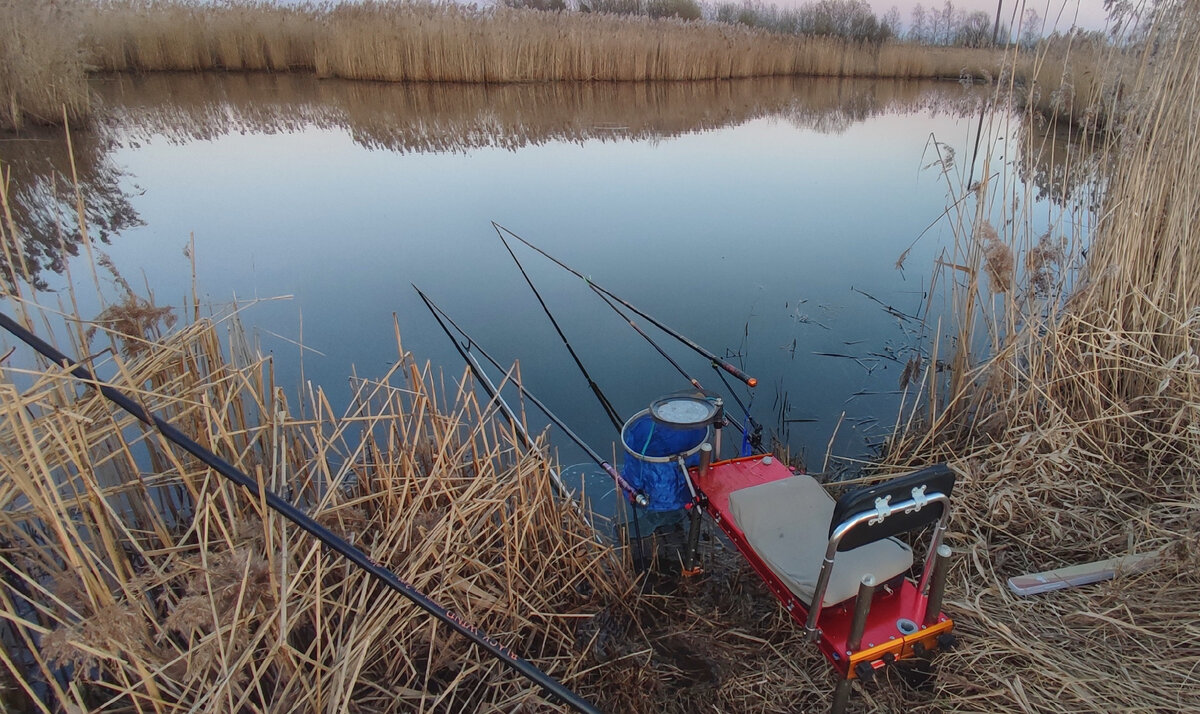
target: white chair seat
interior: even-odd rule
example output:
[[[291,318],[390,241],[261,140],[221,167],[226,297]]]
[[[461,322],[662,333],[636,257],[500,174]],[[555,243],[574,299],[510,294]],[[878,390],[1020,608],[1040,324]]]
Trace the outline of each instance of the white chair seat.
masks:
[[[806,474],[791,477],[731,492],[729,499],[730,513],[755,551],[798,597],[811,607],[828,540],[835,501],[820,484]],[[879,583],[910,570],[913,560],[912,549],[893,538],[888,538],[837,554],[822,604],[827,607],[855,597],[863,574],[871,573]]]

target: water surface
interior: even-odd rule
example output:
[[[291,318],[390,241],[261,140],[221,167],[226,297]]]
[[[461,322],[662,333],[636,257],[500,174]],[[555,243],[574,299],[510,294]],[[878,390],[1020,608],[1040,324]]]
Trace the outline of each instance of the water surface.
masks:
[[[97,81],[101,116],[74,141],[93,224],[103,226],[112,263],[137,290],[150,289],[160,303],[182,304],[192,288],[186,248],[192,235],[202,297],[213,305],[265,298],[242,315],[264,350],[276,354],[276,380],[290,391],[310,382],[323,386],[337,410],[348,406],[350,374],[381,375],[397,356],[392,324],[398,322],[405,347],[457,379],[464,367],[410,286],[417,284],[502,361],[519,360],[523,382],[606,456],[616,436],[491,226],[493,220],[534,242],[608,288],[758,377],[758,389],[734,388],[773,437],[818,469],[831,449],[836,467],[869,454],[896,422],[905,363],[925,349],[916,335],[941,307],[926,305],[932,267],[949,234],[939,217],[955,189],[933,164],[936,141],[969,158],[985,92],[955,84],[799,79],[693,83],[490,86],[405,85],[327,81],[295,75],[130,76]],[[576,349],[621,415],[630,416],[656,396],[687,387],[685,380],[580,281],[524,248],[517,252]],[[18,210],[43,240],[37,253],[46,288],[63,287],[56,270],[84,259],[61,255],[55,226],[69,222],[74,199],[51,201],[53,171],[65,172],[61,142],[47,138],[7,150],[25,176]],[[689,373],[708,387],[726,390],[706,361],[655,334]],[[90,291],[79,292],[84,316],[99,312]],[[552,438],[569,463],[579,456],[562,438]]]

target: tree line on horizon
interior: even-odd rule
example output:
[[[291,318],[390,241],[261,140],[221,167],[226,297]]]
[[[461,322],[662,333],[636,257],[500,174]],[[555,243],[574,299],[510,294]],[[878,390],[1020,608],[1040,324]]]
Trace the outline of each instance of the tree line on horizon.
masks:
[[[1015,43],[1030,49],[1041,39],[1043,26],[1037,9],[1026,8],[1015,28],[983,11],[971,11],[956,7],[951,0],[944,0],[942,7],[915,5],[906,24],[897,5],[878,17],[866,0],[813,0],[795,8],[782,8],[755,0],[717,0],[710,2],[699,0],[497,0],[507,7],[555,12],[605,13],[687,21],[705,20],[752,27],[782,34],[837,37],[853,41],[878,43],[895,40],[938,46],[983,47]]]

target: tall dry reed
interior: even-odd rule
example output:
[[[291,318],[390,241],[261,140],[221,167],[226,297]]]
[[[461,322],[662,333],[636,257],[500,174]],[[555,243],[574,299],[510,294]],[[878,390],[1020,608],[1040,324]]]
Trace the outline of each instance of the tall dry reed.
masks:
[[[965,71],[973,75],[995,60],[992,54],[965,51],[931,51],[903,45],[876,45],[819,37],[791,37],[733,25],[598,14],[559,14],[501,8],[482,11],[458,6],[439,6],[414,3],[390,4],[370,2],[336,7],[329,13],[327,35],[317,49],[316,68],[319,75],[397,81],[518,82],[556,80],[594,80],[615,81],[720,79],[783,75],[903,77],[958,77]]]
[[[777,76],[986,79],[998,75],[1001,55],[998,51],[850,41],[831,37],[781,35],[740,25],[589,13],[550,13],[499,6],[484,10],[459,5],[418,2],[369,2],[350,4],[281,6],[261,0],[236,0],[216,5],[195,0],[100,0],[34,5],[8,0],[0,6],[11,32],[4,45],[13,55],[0,72],[0,89],[6,89],[5,123],[15,126],[25,115],[52,122],[65,102],[70,115],[81,115],[87,107],[85,60],[92,69],[121,72],[230,70],[245,71],[315,70],[320,76],[394,81],[521,82],[556,80],[690,80]]]
[[[203,3],[195,0],[97,0],[89,5],[85,18],[87,29],[87,49],[93,63],[101,70],[125,72],[167,70],[180,71],[223,70],[260,71],[285,71],[293,69],[311,69],[321,16],[313,5],[282,6],[261,0],[242,0],[220,4]]]
[[[1194,679],[1200,660],[1192,625],[1200,591],[1200,552],[1195,539],[1200,486],[1200,286],[1195,276],[1200,253],[1199,202],[1200,2],[1176,0],[1160,4],[1148,22],[1153,31],[1132,64],[1122,55],[1097,61],[1110,73],[1090,80],[1095,87],[1123,85],[1125,110],[1109,118],[1111,132],[1077,134],[1068,151],[1059,154],[1067,209],[1050,208],[1011,170],[980,157],[975,173],[950,184],[956,244],[939,279],[951,310],[936,357],[951,363],[951,372],[925,376],[921,414],[914,410],[888,456],[893,469],[938,460],[952,460],[962,477],[950,541],[959,554],[949,597],[965,646],[944,661],[942,695],[971,711],[1184,711],[1194,708]],[[1153,573],[1022,600],[1010,593],[1004,581],[1010,576],[1127,554],[1158,552]],[[1023,151],[1056,134],[1017,131]],[[1098,194],[1066,177],[1095,169]],[[992,137],[1008,132],[1004,117],[993,117]],[[1045,121],[1031,106],[1024,122]]]
[[[555,80],[672,80],[784,75],[907,77],[912,78],[975,76],[996,71],[996,54],[972,50],[852,42],[826,37],[795,38],[728,24],[583,13],[552,13],[496,7],[483,10],[452,4],[378,2],[281,8],[269,3],[246,0],[215,6],[179,0],[107,0],[94,6],[87,19],[90,51],[100,69],[122,71],[232,69],[269,70],[313,68],[322,76],[399,81],[512,82]]]
[[[353,708],[374,711],[502,711],[539,706],[540,696],[531,686],[272,512],[54,368],[33,374],[5,365],[0,433],[5,480],[0,488],[0,573],[10,652],[25,652],[26,662],[6,658],[7,669],[26,687],[30,705],[47,712],[51,701],[82,710],[315,712]],[[199,319],[149,349],[140,327],[114,337],[119,345],[145,346],[106,368],[122,389],[321,521],[432,598],[525,655],[568,685],[592,695],[603,670],[584,654],[601,631],[585,627],[601,612],[618,623],[632,585],[609,549],[596,543],[591,527],[565,503],[551,496],[549,462],[514,445],[515,434],[490,405],[477,402],[468,384],[443,394],[407,354],[382,380],[359,380],[353,412],[335,416],[319,391],[311,393],[312,414],[297,418],[270,382],[270,363],[252,355],[234,315],[225,322],[232,336],[230,354],[223,351],[216,322]],[[145,325],[140,304],[116,306],[97,318],[96,348],[119,326]]]
[[[84,51],[81,46],[83,24],[79,5],[73,0],[52,3],[21,0],[0,0],[0,129],[20,128],[27,124],[62,123],[64,118],[77,119],[86,113],[89,102]]]

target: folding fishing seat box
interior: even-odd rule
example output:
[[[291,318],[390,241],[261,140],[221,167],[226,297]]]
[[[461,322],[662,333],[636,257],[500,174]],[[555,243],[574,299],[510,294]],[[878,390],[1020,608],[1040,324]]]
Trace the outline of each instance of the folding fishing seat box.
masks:
[[[904,659],[929,656],[934,650],[951,646],[953,622],[940,611],[948,549],[942,543],[955,476],[946,465],[937,465],[879,484],[850,491],[835,501],[811,475],[797,474],[767,454],[717,462],[693,474],[699,490],[707,499],[706,509],[796,621],[801,624],[841,675],[833,703],[834,712],[845,710],[852,678],[872,679],[876,670]],[[929,548],[916,582],[906,576],[914,564],[913,550],[896,537],[933,525]]]
[[[627,423],[622,436],[627,453],[626,474],[638,489],[654,489],[654,501],[676,508],[686,504],[693,516],[684,573],[695,572],[699,509],[711,516],[797,622],[802,625],[840,675],[832,710],[844,711],[853,679],[871,680],[878,669],[902,660],[926,657],[953,644],[953,622],[940,611],[949,549],[943,545],[955,475],[946,465],[936,465],[877,484],[852,490],[835,500],[814,477],[794,471],[770,455],[760,454],[711,463],[711,454],[719,449],[720,430],[709,428],[722,422],[721,403],[702,394],[679,393],[658,400]],[[916,581],[908,576],[915,562],[912,548],[897,537],[931,527],[930,543]],[[710,435],[716,438],[716,449],[702,440]]]

